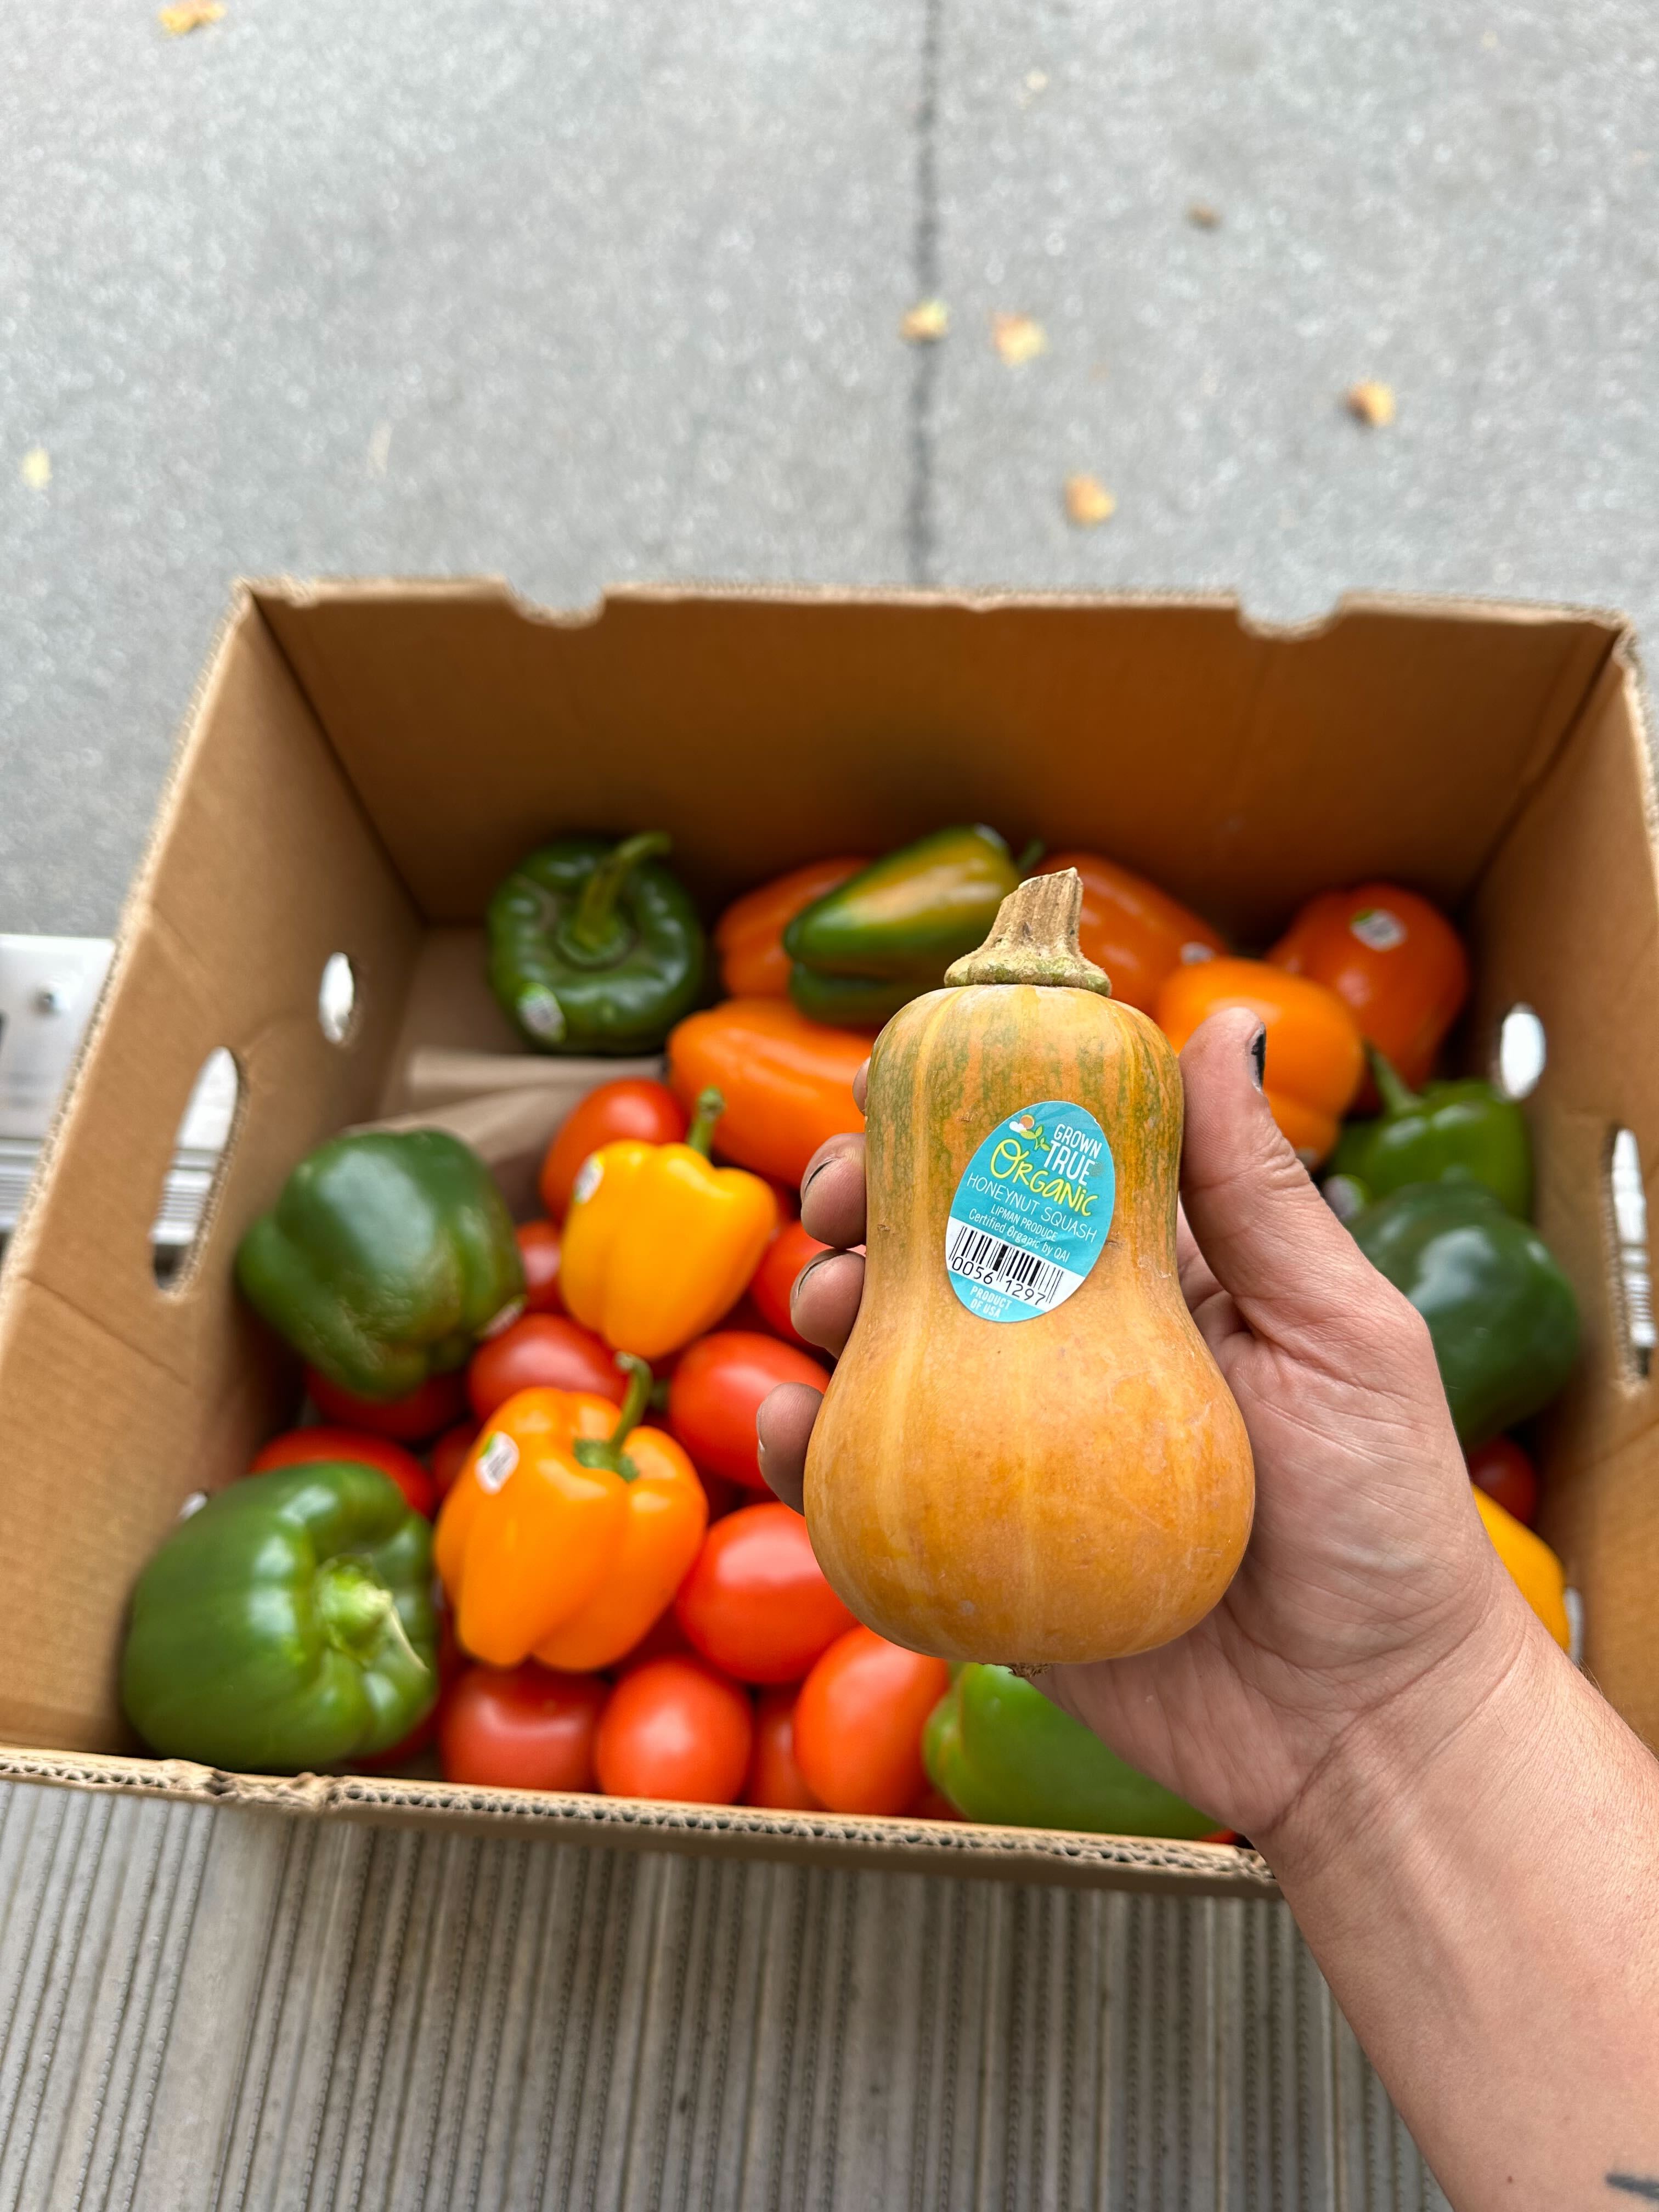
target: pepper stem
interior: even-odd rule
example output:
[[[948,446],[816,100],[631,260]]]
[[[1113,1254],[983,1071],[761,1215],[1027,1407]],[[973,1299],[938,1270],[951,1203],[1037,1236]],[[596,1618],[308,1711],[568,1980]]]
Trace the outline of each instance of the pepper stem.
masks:
[[[1419,1095],[1409,1088],[1388,1059],[1373,1045],[1367,1043],[1365,1049],[1372,1079],[1387,1115],[1391,1118],[1396,1118],[1411,1111],[1421,1103]]]
[[[571,945],[592,957],[604,953],[611,946],[617,929],[616,907],[623,889],[638,865],[645,860],[664,856],[671,848],[672,840],[666,832],[641,833],[620,842],[594,868],[585,883],[564,933]]]
[[[655,1380],[649,1363],[635,1354],[618,1353],[614,1364],[629,1376],[628,1387],[616,1426],[607,1442],[620,1453],[621,1447],[642,1419],[649,1401]]]
[[[1043,856],[1047,848],[1043,839],[1034,837],[1026,845],[1016,859],[1014,863],[1017,872],[1023,878],[1029,875]]]
[[[988,937],[978,949],[951,963],[944,977],[947,986],[1015,983],[1079,988],[1109,996],[1111,982],[1103,970],[1080,953],[1078,933],[1082,908],[1082,882],[1075,868],[1026,878],[1003,900]]]
[[[602,1468],[620,1475],[625,1482],[635,1480],[639,1472],[622,1448],[629,1437],[638,1425],[650,1400],[654,1381],[648,1361],[630,1353],[617,1353],[615,1364],[629,1376],[628,1389],[611,1435],[605,1438],[578,1437],[572,1449],[578,1463],[591,1468]]]
[[[366,1659],[383,1636],[387,1636],[422,1673],[431,1670],[410,1642],[390,1589],[361,1561],[340,1558],[325,1563],[318,1573],[314,1600],[327,1637],[337,1648],[360,1659]]]
[[[425,1661],[413,1646],[392,1594],[388,1591],[384,1626],[393,1642],[409,1659],[423,1673],[430,1671]]]
[[[696,1103],[693,1118],[685,1139],[686,1146],[706,1158],[710,1157],[714,1127],[725,1110],[726,1102],[719,1088],[711,1085],[702,1091]]]

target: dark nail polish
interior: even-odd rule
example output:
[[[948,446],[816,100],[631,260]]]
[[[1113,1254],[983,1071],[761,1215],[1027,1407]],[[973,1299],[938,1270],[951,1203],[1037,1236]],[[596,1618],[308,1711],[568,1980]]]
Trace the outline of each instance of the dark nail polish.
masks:
[[[1249,1048],[1253,1084],[1259,1091],[1264,1089],[1265,1067],[1267,1047],[1266,1031],[1265,1026],[1257,1028]]]

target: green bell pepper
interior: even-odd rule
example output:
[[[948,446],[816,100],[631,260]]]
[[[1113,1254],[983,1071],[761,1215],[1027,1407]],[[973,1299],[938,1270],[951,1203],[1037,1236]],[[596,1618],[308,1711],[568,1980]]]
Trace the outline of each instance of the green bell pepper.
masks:
[[[616,842],[589,836],[563,839],[535,850],[501,884],[488,908],[489,978],[500,1004],[532,1047],[543,1052],[583,1054],[646,1054],[659,1050],[673,1025],[694,1009],[701,995],[706,957],[704,931],[690,896],[660,858],[671,848],[667,834],[651,831]]]
[[[795,915],[784,932],[783,945],[793,963],[789,994],[799,1011],[815,1021],[847,1025],[879,1024],[912,998],[941,985],[950,963],[983,942],[1003,899],[1019,881],[1019,871],[1001,836],[985,826],[949,828],[919,840],[872,864]]]
[[[1022,1677],[1000,1665],[964,1664],[927,1723],[923,1759],[929,1779],[967,1819],[987,1823],[1193,1840],[1213,1833],[1221,1825],[1130,1766]]]
[[[525,1285],[514,1225],[503,1199],[483,1162],[461,1140],[441,1130],[353,1133],[326,1142],[292,1171],[272,1211],[257,1219],[242,1238],[235,1262],[239,1284],[255,1309],[313,1366],[348,1391],[373,1400],[402,1397],[434,1374],[463,1365],[479,1337],[505,1325],[522,1309]]]
[[[121,1665],[121,1699],[131,1724],[156,1753],[252,1771],[317,1770],[375,1755],[399,1742],[428,1713],[439,1690],[430,1528],[386,1475],[359,1463],[327,1462],[275,1470],[234,1482],[173,1529],[139,1577]]]
[[[1332,1173],[1353,1176],[1377,1199],[1410,1183],[1430,1183],[1444,1180],[1473,1180],[1493,1190],[1511,1213],[1524,1220],[1530,1215],[1533,1177],[1531,1140],[1528,1123],[1520,1105],[1479,1078],[1429,1082],[1419,1093],[1410,1091],[1381,1053],[1369,1049],[1373,1079],[1385,1109],[1381,1117],[1347,1125],[1331,1164]]]
[[[1540,1409],[1564,1386],[1576,1358],[1580,1328],[1571,1285],[1534,1230],[1507,1211],[1496,1194],[1481,1182],[1451,1181],[1406,1186],[1366,1207],[1347,1224],[1366,1257],[1408,1297],[1427,1322],[1460,1442],[1468,1452]]]

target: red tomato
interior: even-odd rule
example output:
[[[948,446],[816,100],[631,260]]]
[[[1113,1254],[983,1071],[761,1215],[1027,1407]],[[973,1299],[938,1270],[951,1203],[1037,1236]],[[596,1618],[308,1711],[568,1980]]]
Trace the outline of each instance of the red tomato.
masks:
[[[550,1221],[535,1220],[520,1226],[515,1232],[526,1281],[526,1311],[562,1313],[564,1310],[559,1287],[561,1267],[562,1238],[558,1228]]]
[[[742,1680],[759,1683],[798,1682],[830,1644],[854,1625],[854,1617],[830,1587],[812,1553],[804,1518],[779,1502],[744,1506],[711,1527],[675,1601],[675,1613],[691,1645],[710,1662]]]
[[[756,1418],[761,1402],[777,1383],[800,1381],[822,1393],[830,1380],[827,1370],[803,1352],[761,1333],[733,1330],[715,1332],[691,1344],[682,1354],[670,1387],[669,1427],[700,1468],[763,1492],[767,1486],[759,1468]]]
[[[429,1518],[435,1509],[437,1495],[431,1474],[407,1449],[388,1437],[338,1426],[315,1425],[293,1429],[268,1442],[253,1460],[250,1472],[259,1473],[273,1468],[325,1461],[349,1461],[376,1468],[397,1483],[409,1505],[416,1512]]]
[[[611,1352],[599,1335],[566,1316],[539,1313],[527,1315],[477,1348],[467,1370],[466,1388],[477,1419],[484,1421],[507,1399],[521,1389],[539,1387],[595,1394],[622,1404],[627,1384]]]
[[[781,1809],[822,1809],[820,1802],[803,1780],[793,1754],[793,1718],[796,1693],[793,1687],[774,1686],[763,1691],[757,1705],[753,1749],[743,1799],[749,1805]]]
[[[314,1404],[329,1422],[397,1438],[404,1443],[422,1443],[459,1418],[465,1411],[465,1381],[459,1371],[432,1376],[415,1390],[398,1399],[380,1401],[361,1398],[340,1388],[319,1371],[307,1367],[305,1384]]]
[[[428,1455],[435,1498],[440,1501],[447,1494],[477,1438],[477,1426],[472,1420],[464,1420],[446,1430],[430,1446]]]
[[[741,1686],[695,1656],[668,1656],[649,1661],[625,1676],[615,1689],[600,1723],[597,1746],[597,1769],[601,1790],[612,1796],[715,1804],[735,1802],[748,1772],[753,1734],[753,1708]]]
[[[476,1664],[468,1667],[442,1701],[438,1729],[441,1767],[447,1780],[490,1787],[572,1791],[593,1788],[596,1734],[611,1686],[598,1675],[562,1673],[527,1662],[509,1670]]]
[[[587,1156],[605,1145],[625,1138],[655,1144],[680,1142],[688,1132],[686,1111],[666,1085],[649,1079],[631,1079],[601,1085],[579,1102],[559,1128],[544,1158],[538,1180],[542,1199],[554,1221],[561,1222],[568,1210],[576,1175]]]
[[[897,1814],[915,1804],[925,1784],[921,1740],[924,1725],[951,1682],[944,1660],[910,1652],[858,1626],[843,1635],[822,1655],[802,1686],[795,1710],[794,1750],[800,1772],[829,1808],[843,1813]]]
[[[1472,1482],[1516,1519],[1530,1528],[1535,1517],[1540,1488],[1534,1464],[1522,1447],[1509,1437],[1499,1435],[1469,1455],[1468,1463]]]
[[[768,1327],[786,1341],[807,1351],[811,1348],[793,1328],[789,1301],[796,1279],[811,1261],[832,1249],[811,1237],[798,1221],[787,1222],[766,1251],[750,1285],[750,1295]]]

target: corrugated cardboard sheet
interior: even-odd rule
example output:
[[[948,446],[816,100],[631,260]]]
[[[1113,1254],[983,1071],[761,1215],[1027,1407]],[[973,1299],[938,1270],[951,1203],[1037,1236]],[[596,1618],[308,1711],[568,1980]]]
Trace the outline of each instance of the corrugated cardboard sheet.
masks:
[[[0,1799],[0,2207],[6,2212],[276,2212],[614,2207],[647,2212],[1073,2212],[1109,2206],[1127,2212],[1427,2212],[1444,2205],[1280,1904],[1218,1899],[1203,1902],[573,1848],[18,1786]]]

